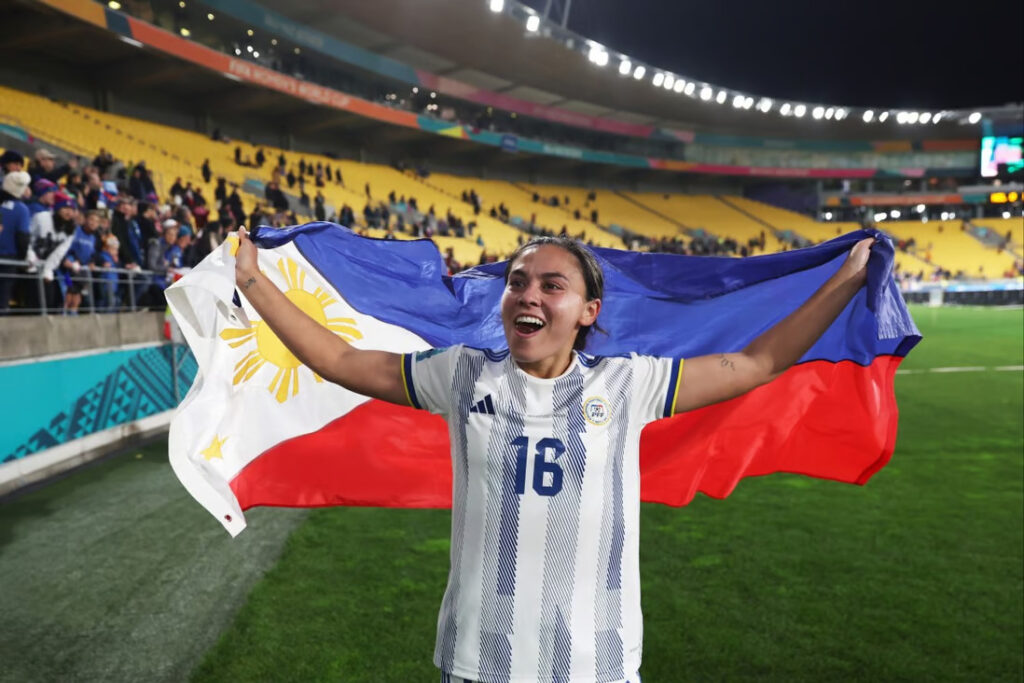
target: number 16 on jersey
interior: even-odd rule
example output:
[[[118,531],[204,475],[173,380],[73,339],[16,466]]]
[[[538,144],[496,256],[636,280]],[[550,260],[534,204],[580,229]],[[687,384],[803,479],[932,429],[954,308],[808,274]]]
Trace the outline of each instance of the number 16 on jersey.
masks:
[[[548,496],[553,496],[561,491],[563,480],[563,471],[561,467],[556,461],[565,451],[565,446],[558,438],[548,437],[537,440],[533,460],[533,470],[532,487],[539,495]],[[516,448],[516,464],[515,477],[516,493],[525,494],[527,471],[527,465],[529,449],[529,438],[525,436],[519,436],[510,443]]]

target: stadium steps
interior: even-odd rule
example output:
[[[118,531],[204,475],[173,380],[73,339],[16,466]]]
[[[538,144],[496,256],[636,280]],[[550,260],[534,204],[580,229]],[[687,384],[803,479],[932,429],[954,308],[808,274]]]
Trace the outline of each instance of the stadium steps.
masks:
[[[571,192],[564,187],[550,187],[540,186],[532,187],[516,182],[510,182],[509,184],[528,198],[533,205],[532,197],[535,192],[543,197],[548,193],[552,195],[563,195],[567,196],[574,195],[577,202],[584,206],[581,200],[581,196],[585,191],[580,188],[572,188]],[[623,248],[623,238],[607,225],[603,225],[600,221],[596,222],[589,220],[585,222],[597,229],[600,235],[605,237],[605,239],[598,238],[594,240],[599,246],[608,246],[614,248]],[[574,213],[561,203],[557,207],[546,204],[542,204],[541,206],[554,212],[565,215],[567,220],[576,221]],[[585,212],[581,209],[581,215]]]
[[[988,248],[998,250],[1003,249],[1018,259],[1022,259],[1020,242],[1015,241],[1012,229],[1010,229],[1011,237],[1009,243],[1004,244],[1005,231],[1001,232],[993,225],[984,223],[980,220],[964,220],[968,233]],[[998,226],[1002,228],[1011,226]],[[1012,219],[1006,222],[1010,223]]]
[[[698,233],[696,229],[678,220],[655,209],[620,191],[615,191],[615,194],[646,212],[654,215],[676,226],[682,232],[688,236],[692,237]],[[709,231],[703,230],[705,234],[717,237]]]
[[[795,242],[800,247],[812,246],[813,242],[808,236],[803,234],[792,228],[783,228],[770,222],[764,218],[749,210],[736,201],[728,197],[721,195],[715,195],[715,198],[730,208],[744,215],[768,229],[775,238],[782,242],[790,243]]]

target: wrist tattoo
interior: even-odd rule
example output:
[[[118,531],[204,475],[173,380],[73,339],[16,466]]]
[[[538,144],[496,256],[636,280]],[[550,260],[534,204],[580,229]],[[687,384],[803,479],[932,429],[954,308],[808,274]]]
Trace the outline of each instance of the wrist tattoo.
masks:
[[[256,282],[255,278],[251,277],[250,276],[243,284],[243,289],[248,290],[251,286],[255,284]]]
[[[723,368],[727,367],[731,369],[731,370],[735,372],[735,366],[733,361],[727,358],[725,354],[720,354],[720,364]]]

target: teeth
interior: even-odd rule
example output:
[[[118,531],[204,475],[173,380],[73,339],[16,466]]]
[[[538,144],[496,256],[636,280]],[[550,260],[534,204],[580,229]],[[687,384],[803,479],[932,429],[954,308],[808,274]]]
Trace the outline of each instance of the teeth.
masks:
[[[523,323],[534,324],[539,326],[543,326],[544,322],[538,318],[533,316],[523,315],[516,318],[515,321],[517,323]]]

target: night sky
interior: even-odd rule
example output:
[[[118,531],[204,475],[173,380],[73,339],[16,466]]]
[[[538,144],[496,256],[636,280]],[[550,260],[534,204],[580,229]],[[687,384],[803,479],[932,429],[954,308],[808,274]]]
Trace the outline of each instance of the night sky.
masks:
[[[773,2],[754,0],[572,0],[569,28],[610,48],[682,75],[757,95],[852,106],[935,109],[998,105],[1024,101],[1024,1],[968,0],[945,3],[911,0],[784,0]],[[546,0],[526,0],[528,4],[542,11]]]

